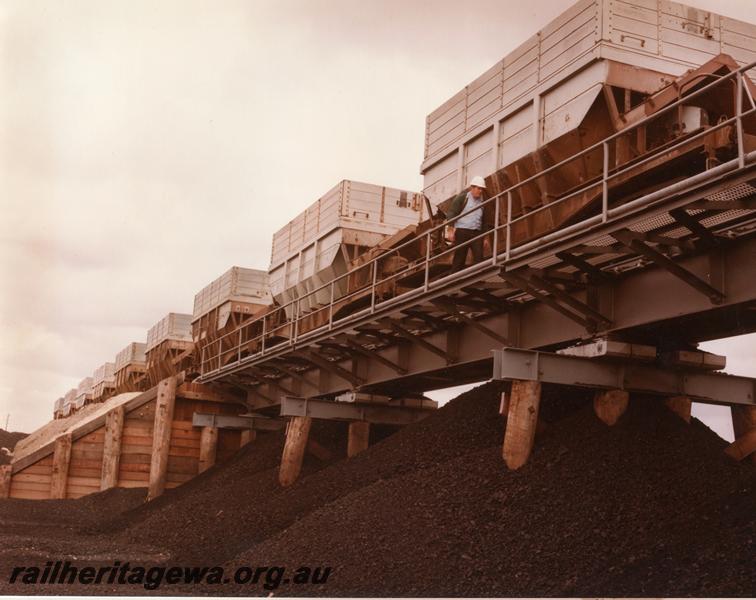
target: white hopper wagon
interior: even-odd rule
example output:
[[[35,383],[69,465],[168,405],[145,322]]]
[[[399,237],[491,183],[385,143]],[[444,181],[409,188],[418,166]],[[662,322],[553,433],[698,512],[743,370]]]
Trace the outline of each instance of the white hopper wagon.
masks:
[[[62,418],[63,414],[63,410],[64,398],[60,397],[55,401],[54,405],[54,409],[53,418],[56,419]]]
[[[312,310],[330,301],[330,292],[327,288],[315,294],[307,295],[347,271],[350,260],[387,237],[408,226],[416,224],[429,217],[421,194],[387,187],[353,181],[343,180],[298,216],[274,234],[269,272],[271,293],[280,306],[301,297],[303,311]],[[336,298],[347,292],[347,279],[341,279],[335,286]],[[286,309],[286,314],[291,317],[292,309]]]
[[[756,61],[756,26],[667,0],[581,0],[428,115],[426,122],[425,151],[421,171],[424,177],[423,192],[436,205],[465,188],[471,177],[478,174],[487,177],[551,142],[551,156],[542,156],[542,168],[563,157],[554,154],[553,142],[569,134],[579,138],[584,147],[610,133],[599,131],[591,138],[594,121],[588,114],[597,103],[611,103],[606,90],[617,92],[620,112],[689,70],[704,64],[718,55],[727,54],[743,65]],[[520,175],[526,177],[527,165]]]
[[[146,370],[146,359],[145,354],[146,348],[146,344],[141,342],[132,342],[116,354],[115,360],[114,369],[115,392],[120,393],[142,390],[141,381]]]
[[[186,369],[191,363],[193,347],[192,329],[191,325],[192,314],[169,313],[149,329],[147,334],[145,354],[148,377],[150,386],[157,385],[161,379],[178,373]]]
[[[76,392],[75,404],[74,406],[76,410],[79,410],[92,400],[93,384],[93,377],[87,377],[82,379],[78,385]]]
[[[273,302],[268,283],[268,273],[264,271],[234,266],[212,282],[195,295],[192,325],[192,335],[196,346],[195,351],[200,357],[207,352],[219,352],[227,347],[225,334],[234,330],[246,322],[266,312]]]
[[[198,342],[206,336],[225,328],[229,320],[234,321],[234,316],[257,315],[273,303],[268,283],[268,273],[264,271],[234,266],[201,290],[195,295],[192,319],[193,341]]]
[[[102,401],[111,393],[115,386],[115,379],[114,374],[116,365],[112,362],[106,362],[96,369],[93,374],[93,384],[92,395],[93,401],[97,402]]]
[[[66,417],[70,415],[75,409],[76,398],[77,394],[77,388],[71,388],[65,395],[63,399],[61,415],[62,417]]]

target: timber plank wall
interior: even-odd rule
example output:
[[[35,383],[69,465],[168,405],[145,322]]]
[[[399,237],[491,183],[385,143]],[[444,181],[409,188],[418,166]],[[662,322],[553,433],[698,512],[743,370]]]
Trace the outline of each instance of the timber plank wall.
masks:
[[[112,487],[149,487],[156,419],[157,388],[152,388],[101,415],[78,424],[73,430],[62,434],[28,455],[20,457],[0,474],[0,497],[34,499],[77,498]],[[197,386],[184,384],[177,388],[170,430],[170,440],[164,488],[175,488],[200,473],[200,451],[202,428],[191,425],[194,412],[230,415],[237,415],[245,410],[239,403],[219,401],[217,394],[208,393],[204,399]],[[224,462],[241,447],[241,431],[222,429],[217,431],[216,462]],[[181,396],[186,392],[191,398]]]

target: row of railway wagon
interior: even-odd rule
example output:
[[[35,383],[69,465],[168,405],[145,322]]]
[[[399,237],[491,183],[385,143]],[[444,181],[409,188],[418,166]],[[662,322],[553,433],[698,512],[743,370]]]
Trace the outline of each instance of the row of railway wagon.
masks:
[[[430,260],[432,276],[448,273],[452,257],[442,227],[449,202],[476,175],[485,177],[487,197],[498,197],[484,208],[484,226],[499,233],[484,240],[484,259],[562,228],[599,211],[634,199],[737,157],[740,143],[744,152],[756,151],[756,115],[743,117],[740,135],[733,116],[754,107],[753,69],[739,79],[734,72],[756,60],[756,26],[665,0],[581,0],[436,109],[426,119],[422,193],[353,181],[342,181],[273,235],[270,266],[267,271],[234,266],[196,294],[192,314],[168,313],[147,331],[146,341],[132,342],[55,402],[54,418],[62,418],[120,392],[148,390],[166,376],[183,372],[188,378],[217,370],[265,347],[283,342],[361,309],[375,297],[390,298],[422,285],[425,266]],[[668,111],[670,105],[686,97],[690,99]],[[502,229],[503,218],[515,221]]]

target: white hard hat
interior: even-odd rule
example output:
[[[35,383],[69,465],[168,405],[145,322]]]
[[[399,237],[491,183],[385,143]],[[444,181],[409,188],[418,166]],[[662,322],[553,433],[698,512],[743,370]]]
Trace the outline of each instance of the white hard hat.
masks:
[[[470,183],[470,186],[475,186],[484,189],[486,188],[486,186],[484,178],[478,175],[473,177]]]

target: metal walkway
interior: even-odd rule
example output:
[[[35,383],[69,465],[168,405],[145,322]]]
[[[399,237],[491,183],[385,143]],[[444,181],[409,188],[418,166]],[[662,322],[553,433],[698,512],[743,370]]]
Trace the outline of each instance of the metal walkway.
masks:
[[[630,130],[624,130],[485,201],[495,206],[495,228],[484,233],[494,250],[488,258],[461,271],[439,276],[439,261],[455,250],[432,254],[433,238],[442,234],[441,224],[422,235],[426,258],[384,278],[379,267],[406,246],[422,240],[413,239],[306,295],[328,299],[313,311],[300,310],[301,298],[281,307],[277,324],[267,314],[220,338],[214,352],[203,352],[200,382],[222,381],[246,388],[251,407],[277,406],[285,396],[328,397],[349,390],[403,397],[429,390],[491,378],[493,350],[505,347],[552,350],[599,335],[679,350],[701,341],[756,331],[756,152],[746,152],[750,141],[742,122],[756,118],[756,107],[743,81],[749,65],[669,105],[663,113],[718,85],[737,85],[735,116],[620,168],[609,169],[610,148]],[[725,128],[735,131],[736,152],[731,160],[631,200],[613,197],[611,185],[629,172]],[[512,193],[518,188],[598,149],[604,158],[602,176],[566,196],[522,216],[512,215]],[[597,190],[598,213],[531,241],[513,244],[513,233],[542,212],[592,190]],[[370,273],[371,281],[345,297],[337,293],[340,284],[359,273]],[[398,281],[415,287],[396,295],[386,294]],[[659,113],[632,126],[642,127]],[[351,313],[340,314],[351,300]]]

